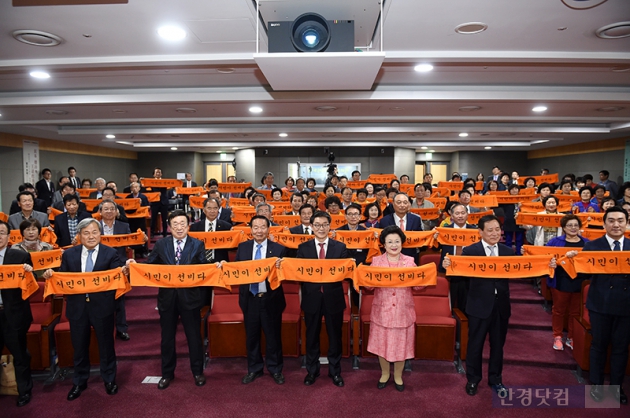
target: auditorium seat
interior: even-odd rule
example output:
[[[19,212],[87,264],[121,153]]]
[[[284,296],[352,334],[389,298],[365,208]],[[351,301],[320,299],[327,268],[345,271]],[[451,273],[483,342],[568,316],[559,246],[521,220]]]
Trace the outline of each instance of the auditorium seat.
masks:
[[[73,367],[73,355],[74,353],[71,338],[69,321],[66,316],[66,308],[67,304],[64,297],[61,316],[58,324],[55,326],[54,331],[57,359],[57,366],[62,369]],[[90,365],[96,365],[100,364],[99,353],[98,346],[94,329],[91,328],[89,351]]]
[[[54,345],[54,338],[53,331],[55,326],[59,321],[60,313],[54,313],[53,297],[49,296],[44,300],[43,298],[45,282],[38,282],[39,288],[29,299],[33,318],[33,321],[27,333],[27,346],[28,350],[31,355],[31,370],[42,370],[50,368]]]
[[[361,346],[361,350],[360,352],[362,357],[374,357],[373,353],[368,353],[367,349],[369,337],[369,330],[371,321],[371,310],[374,297],[374,291],[363,288],[361,292],[360,307],[360,324]]]
[[[214,288],[214,292],[211,310],[207,318],[207,337],[208,341],[207,354],[209,358],[226,357],[246,357],[246,338],[243,313],[238,303],[239,293],[239,286],[231,286],[231,292],[219,287]]]
[[[441,255],[440,253],[425,253],[420,256],[419,260],[419,264],[420,266],[425,265],[430,263],[434,263],[436,265],[436,269],[439,266]],[[438,271],[438,276],[444,276],[444,274]]]

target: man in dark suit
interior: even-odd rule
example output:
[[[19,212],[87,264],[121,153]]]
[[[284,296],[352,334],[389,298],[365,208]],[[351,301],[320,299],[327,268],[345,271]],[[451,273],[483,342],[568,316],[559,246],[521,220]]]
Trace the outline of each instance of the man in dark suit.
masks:
[[[193,181],[192,180],[192,174],[190,173],[185,173],[185,181],[183,181],[183,187],[197,187],[197,183]]]
[[[361,218],[361,206],[355,203],[351,203],[348,207],[345,208],[345,213],[347,224],[346,224],[336,230],[349,231],[364,231],[367,229],[363,226],[359,225]],[[365,249],[348,249],[349,256],[354,259],[357,266],[360,264],[366,264],[366,260],[368,251]],[[359,306],[359,294],[351,285],[351,297],[353,306]]]
[[[286,306],[286,303],[282,286],[274,290],[270,287],[269,281],[265,281],[248,285],[241,285],[239,289],[239,305],[243,311],[246,334],[246,340],[248,372],[242,379],[242,384],[248,384],[262,376],[265,362],[268,370],[277,384],[283,384],[285,379],[282,373],[283,363],[281,331],[282,321],[282,313]],[[253,239],[240,244],[237,250],[236,261],[264,259],[270,257],[285,257],[286,247],[268,240],[270,222],[265,216],[257,215],[251,219],[250,224]],[[261,329],[265,336],[266,342],[266,358],[264,364],[261,352]]]
[[[89,199],[99,199],[103,198],[103,197],[102,193],[106,186],[106,182],[104,178],[98,177],[94,182],[94,187],[97,189],[89,194]]]
[[[61,211],[65,211],[65,207],[63,199],[66,195],[71,194],[76,195],[79,201],[79,211],[82,212],[87,211],[86,206],[83,202],[80,201],[80,196],[76,192],[76,188],[71,183],[67,182],[68,183],[63,184],[59,191],[61,196],[61,200],[53,203],[52,207],[57,210]]]
[[[157,222],[158,214],[161,214],[162,226],[161,236],[167,236],[167,223],[169,203],[169,194],[167,188],[160,188],[154,187],[151,191],[160,193],[160,199],[156,202],[151,202],[151,230],[153,235],[161,234],[157,229]],[[162,168],[156,167],[153,174],[154,179],[162,179]]]
[[[0,289],[0,353],[5,345],[13,356],[14,360],[15,375],[18,391],[17,407],[24,406],[30,402],[33,384],[30,366],[31,356],[27,349],[27,340],[26,336],[33,319],[29,301],[22,299],[21,289]],[[29,253],[14,249],[7,249],[10,231],[9,226],[6,222],[0,220],[0,265],[22,264],[25,271],[32,271],[32,263]]]
[[[66,296],[66,315],[69,321],[74,355],[74,365],[73,386],[66,397],[70,401],[77,399],[86,388],[90,373],[89,347],[90,343],[91,327],[95,330],[99,351],[101,375],[104,381],[107,395],[115,395],[118,391],[118,386],[115,381],[117,368],[114,344],[114,332],[115,290]],[[101,225],[96,219],[88,218],[78,223],[77,230],[81,241],[81,245],[70,248],[63,252],[60,272],[74,272],[74,273],[109,270],[124,266],[124,261],[120,259],[117,250],[100,243],[102,234]],[[48,268],[44,274],[45,279],[49,279],[54,272]],[[126,266],[123,273],[128,273]]]
[[[312,227],[310,221],[314,212],[314,207],[308,204],[304,204],[299,208],[299,213],[301,220],[301,224],[293,227],[289,228],[290,234],[305,234],[312,235],[313,233]]]
[[[50,226],[50,224],[47,213],[43,212],[38,212],[34,210],[34,204],[35,198],[32,193],[24,191],[19,193],[16,198],[17,201],[20,208],[20,212],[10,215],[7,221],[11,229],[19,229],[19,225],[25,220],[37,220],[44,227]]]
[[[223,221],[233,224],[231,217],[232,216],[232,212],[230,208],[224,207],[221,206],[223,203],[223,198],[218,190],[213,190],[208,192],[208,196],[217,199],[221,204],[219,209],[219,213],[218,218]]]
[[[162,377],[158,384],[158,390],[166,389],[174,378],[176,359],[175,340],[178,320],[180,316],[188,342],[191,368],[196,386],[203,386],[206,381],[203,371],[203,363],[204,357],[201,330],[201,319],[200,310],[203,304],[203,293],[200,287],[188,288],[159,288],[157,301],[162,331],[161,346],[162,368]],[[189,220],[184,210],[176,210],[171,212],[167,220],[171,229],[172,237],[164,237],[156,243],[147,261],[148,264],[166,264],[170,265],[203,264],[207,262],[203,242],[188,236],[189,226]]]
[[[65,212],[55,217],[54,224],[54,231],[57,238],[57,244],[59,247],[63,247],[75,244],[75,237],[78,231],[77,228],[78,224],[84,219],[92,217],[89,213],[79,211],[79,205],[78,196],[72,194],[64,196],[64,201]]]
[[[55,190],[54,184],[51,179],[52,173],[50,169],[44,168],[41,173],[43,178],[36,183],[35,185],[37,192],[39,198],[45,201],[47,207],[51,206],[53,197]]]
[[[81,180],[80,178],[76,176],[76,169],[72,166],[68,168],[68,178],[70,183],[77,189],[82,187]]]
[[[466,368],[467,382],[465,390],[468,395],[473,396],[477,393],[479,383],[482,379],[482,356],[485,339],[489,334],[490,350],[490,356],[488,368],[488,384],[500,397],[507,396],[507,390],[502,382],[503,350],[508,328],[508,323],[511,312],[510,297],[508,279],[469,278],[469,289],[466,309],[469,325],[469,339],[467,349]],[[511,248],[499,243],[501,236],[501,226],[497,217],[493,215],[488,215],[481,218],[478,225],[482,241],[463,248],[462,256],[511,256],[515,253]],[[449,268],[451,259],[446,255],[443,262],[443,268]]]
[[[596,402],[601,402],[605,396],[603,388],[604,380],[604,372],[609,346],[611,346],[610,363],[610,389],[621,404],[627,405],[628,401],[627,396],[624,392],[622,386],[628,359],[628,347],[630,343],[630,290],[630,274],[593,274],[591,280],[586,306],[589,312],[592,335],[592,342],[590,352],[590,379],[592,383],[590,395]],[[630,240],[624,237],[628,220],[628,213],[622,208],[615,206],[607,210],[604,215],[604,227],[607,235],[586,243],[582,251],[630,251]]]
[[[470,202],[471,198],[472,197],[471,192],[466,189],[462,189],[458,194],[459,198],[459,202],[465,206],[467,210],[468,213],[475,213],[482,212],[480,208],[470,206]]]
[[[129,185],[125,187],[124,186],[123,193],[132,193],[132,184],[135,183],[139,183],[139,178],[137,174],[138,173],[130,173],[128,179],[129,177]],[[140,193],[144,193],[146,192],[145,188],[141,186],[140,189]]]
[[[462,312],[466,312],[466,303],[468,295],[469,283],[469,278],[456,276],[448,276],[450,287],[450,295],[453,308],[459,308]],[[460,203],[457,203],[451,206],[450,213],[452,223],[447,225],[446,228],[451,228],[455,229],[464,228],[469,228],[476,229],[476,225],[470,225],[467,223],[468,213],[465,206]],[[464,247],[460,246],[451,246],[443,245],[441,249],[441,258],[438,267],[438,272],[445,273],[446,271],[442,266],[442,262],[447,255],[461,255]]]
[[[116,196],[114,188],[107,187],[102,190],[101,195],[101,200],[111,200],[116,205],[117,211],[117,219],[125,223],[129,223],[124,207],[115,203]],[[99,211],[99,206],[95,206],[91,213],[95,213]]]
[[[299,211],[300,207],[304,204],[304,197],[299,193],[293,193],[290,198],[291,210],[285,212],[285,215],[299,215]]]
[[[400,227],[404,231],[422,231],[423,229],[421,217],[413,213],[409,212],[411,204],[408,196],[404,193],[397,193],[393,199],[393,205],[394,213],[388,215],[383,217],[380,222],[380,227],[383,228],[393,225]],[[418,255],[419,249],[415,248],[403,248],[401,253],[415,258],[416,264],[418,264]]]
[[[19,193],[26,191],[31,192],[35,198],[34,210],[38,212],[47,213],[48,208],[43,200],[37,198],[37,194],[34,186],[30,183],[25,183],[20,185],[18,189]],[[17,213],[21,211],[21,209],[18,203],[17,198],[11,202],[9,215]]]
[[[307,374],[303,383],[308,386],[312,385],[320,373],[320,342],[319,337],[322,324],[322,317],[324,317],[329,341],[329,347],[327,355],[329,366],[328,375],[336,386],[342,387],[344,382],[341,376],[342,334],[343,312],[346,307],[342,283],[303,283],[302,288],[302,296],[301,307],[304,312],[306,328],[306,362]],[[330,228],[331,218],[329,214],[318,210],[311,218],[311,224],[316,239],[298,245],[297,258],[312,259],[342,259],[350,257],[344,243],[327,238]]]

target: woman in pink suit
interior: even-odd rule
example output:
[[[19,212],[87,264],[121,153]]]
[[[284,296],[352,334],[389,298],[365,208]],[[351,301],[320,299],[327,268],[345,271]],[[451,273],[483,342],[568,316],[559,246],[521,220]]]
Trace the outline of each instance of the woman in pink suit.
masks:
[[[404,389],[402,374],[405,360],[414,357],[415,328],[416,315],[411,288],[375,288],[371,314],[371,321],[368,345],[368,351],[378,356],[382,374],[377,386],[380,390],[385,388],[390,378],[390,362],[394,362],[394,380],[395,388],[402,393]],[[401,253],[402,246],[406,239],[402,230],[396,226],[387,226],[382,232],[379,238],[385,249],[385,253],[373,258],[371,266],[376,267],[416,267],[414,259]]]

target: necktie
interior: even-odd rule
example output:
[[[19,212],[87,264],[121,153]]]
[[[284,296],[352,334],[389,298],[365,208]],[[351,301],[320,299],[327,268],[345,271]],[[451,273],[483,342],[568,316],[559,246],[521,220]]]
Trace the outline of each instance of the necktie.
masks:
[[[260,260],[262,256],[261,252],[262,244],[257,244],[257,248],[254,256],[254,260]],[[250,285],[250,292],[254,295],[258,294],[259,292],[259,283],[254,283]]]
[[[88,250],[87,260],[86,261],[85,272],[92,272],[94,267],[94,262],[92,258],[93,254],[95,250],[91,249],[92,250]],[[86,293],[86,301],[89,302],[89,294]]]
[[[207,249],[205,252],[205,254],[207,261],[212,262],[213,262],[214,258],[214,249]],[[208,224],[208,228],[207,232],[213,232],[213,226],[212,222],[209,222]]]
[[[612,242],[614,246],[613,251],[621,251],[620,242],[616,240]]]
[[[310,229],[308,227],[304,227],[304,233],[308,235],[310,235]]]
[[[399,224],[400,222],[400,228],[403,232],[405,229],[405,227],[403,218],[401,218]]]
[[[176,265],[178,265],[180,264],[182,248],[181,246],[182,242],[182,240],[177,240],[176,243],[177,243],[177,247],[175,257]]]
[[[324,246],[326,244],[322,243],[317,244],[320,246],[319,255],[319,259],[325,259],[326,257]]]
[[[488,248],[490,252],[490,256],[496,256],[494,249],[494,246],[487,246],[487,248]]]

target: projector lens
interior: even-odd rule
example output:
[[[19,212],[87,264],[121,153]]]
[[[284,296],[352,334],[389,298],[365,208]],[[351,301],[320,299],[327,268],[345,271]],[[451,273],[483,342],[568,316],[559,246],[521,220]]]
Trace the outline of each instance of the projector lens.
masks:
[[[325,51],[329,44],[330,40],[330,30],[328,26],[328,22],[320,15],[313,13],[307,13],[298,17],[291,25],[291,40],[297,52],[320,52]]]
[[[312,48],[316,46],[319,42],[320,38],[319,33],[315,30],[311,28],[304,31],[302,35],[302,39],[305,45]]]

